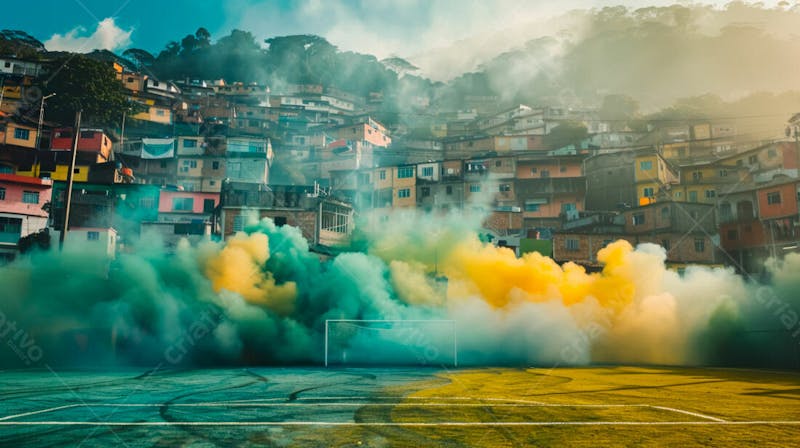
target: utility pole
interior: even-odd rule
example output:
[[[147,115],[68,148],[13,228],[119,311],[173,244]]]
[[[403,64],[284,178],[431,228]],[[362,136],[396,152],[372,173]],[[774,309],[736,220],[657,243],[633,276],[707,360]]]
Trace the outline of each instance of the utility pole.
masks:
[[[125,129],[125,125],[127,110],[123,112],[121,127],[120,146],[120,151],[124,153],[124,143]]]
[[[65,237],[69,227],[69,220],[71,204],[73,184],[73,174],[76,162],[76,156],[79,142],[82,110],[79,109],[76,113],[75,120],[75,126],[73,132],[72,157],[67,175],[67,187],[65,193],[65,205],[61,232],[59,236],[59,250],[63,250],[63,248]]]
[[[0,111],[2,111],[2,103],[4,98],[5,84],[5,77],[3,76],[1,77],[0,78]]]
[[[41,132],[42,125],[44,114],[44,101],[51,97],[56,96],[56,92],[46,96],[41,97],[40,107],[40,111],[37,129],[36,142],[35,148],[38,150],[39,148]]]

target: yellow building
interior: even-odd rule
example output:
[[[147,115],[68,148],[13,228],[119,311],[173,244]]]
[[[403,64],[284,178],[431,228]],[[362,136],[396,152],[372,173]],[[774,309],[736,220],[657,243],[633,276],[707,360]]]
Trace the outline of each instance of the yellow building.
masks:
[[[392,208],[416,207],[416,166],[412,165],[392,167],[393,177],[393,193]]]
[[[37,138],[37,131],[35,127],[18,124],[19,123],[8,122],[5,126],[4,130],[0,136],[3,144],[12,145],[34,149],[36,148]]]
[[[727,165],[717,162],[682,166],[680,170],[680,184],[672,187],[672,197],[675,201],[705,203],[716,203],[719,197],[727,194],[738,185],[750,176],[747,169],[733,165]]]
[[[53,170],[43,170],[41,162],[37,162],[32,165],[31,170],[27,171],[17,170],[17,175],[40,178],[43,177],[48,177],[53,180],[60,181],[66,181],[69,168],[68,164],[57,163],[53,168]],[[73,174],[73,180],[76,182],[88,182],[90,167],[89,165],[80,165],[76,164]]]
[[[143,101],[139,101],[147,110],[131,116],[134,119],[154,122],[164,124],[171,124],[173,120],[172,111],[170,108],[163,106],[157,105],[154,100],[147,99]]]
[[[637,204],[642,205],[646,205],[655,202],[660,195],[664,195],[668,185],[676,185],[679,181],[679,174],[668,163],[663,157],[656,153],[645,153],[636,156],[634,172],[636,186]]]
[[[374,208],[404,208],[416,206],[416,166],[412,165],[396,166],[376,168],[372,172],[372,177],[363,179],[371,185],[374,192]],[[359,180],[360,189],[368,188]]]
[[[670,160],[677,160],[685,158],[690,156],[690,146],[688,142],[676,142],[662,145],[662,153],[665,159]]]

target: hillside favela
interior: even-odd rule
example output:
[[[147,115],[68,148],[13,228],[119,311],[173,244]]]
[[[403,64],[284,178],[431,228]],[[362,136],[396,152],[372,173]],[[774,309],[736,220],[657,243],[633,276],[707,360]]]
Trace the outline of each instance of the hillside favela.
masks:
[[[790,2],[604,2],[342,1],[113,2],[73,1],[7,5],[0,31],[0,446],[489,446],[796,446],[800,433],[800,5]]]

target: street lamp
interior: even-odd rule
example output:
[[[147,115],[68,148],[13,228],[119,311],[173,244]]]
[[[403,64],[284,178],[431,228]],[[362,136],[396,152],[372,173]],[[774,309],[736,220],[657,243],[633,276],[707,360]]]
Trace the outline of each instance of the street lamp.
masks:
[[[36,139],[36,149],[40,149],[39,147],[40,141],[40,137],[43,119],[44,113],[44,108],[43,108],[45,100],[51,97],[56,96],[56,92],[46,96],[41,97],[40,110],[39,119],[38,123]]]

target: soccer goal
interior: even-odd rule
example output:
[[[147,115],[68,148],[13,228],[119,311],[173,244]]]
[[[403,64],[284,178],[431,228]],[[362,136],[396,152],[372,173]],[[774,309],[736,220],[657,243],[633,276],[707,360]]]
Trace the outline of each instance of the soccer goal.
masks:
[[[334,365],[442,365],[458,366],[457,326],[455,320],[370,320],[348,319],[330,319],[325,321],[324,356],[325,366]]]

